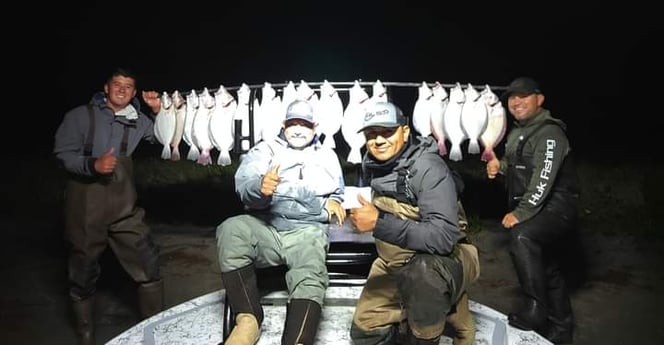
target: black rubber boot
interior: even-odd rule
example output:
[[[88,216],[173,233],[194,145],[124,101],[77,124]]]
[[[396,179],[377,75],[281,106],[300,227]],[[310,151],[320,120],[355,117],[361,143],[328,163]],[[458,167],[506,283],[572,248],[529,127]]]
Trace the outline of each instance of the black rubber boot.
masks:
[[[314,344],[315,339],[319,324],[321,315],[321,307],[316,301],[305,299],[292,299],[288,304],[285,325],[281,345],[310,345]]]
[[[260,327],[264,317],[263,311],[260,301],[260,294],[258,288],[255,267],[253,264],[233,271],[222,273],[222,278],[227,300],[230,306],[231,314],[228,321],[230,332],[227,339],[224,339],[223,344],[252,344],[257,342],[260,335]]]
[[[137,295],[139,310],[142,318],[148,318],[162,311],[164,307],[164,303],[163,280],[159,279],[159,280],[151,282],[140,284],[137,290]]]
[[[546,338],[555,344],[568,344],[573,342],[573,336],[574,322],[570,299],[565,281],[557,265],[551,265],[547,271],[548,281],[548,299],[549,307],[548,324],[546,330],[542,333]]]
[[[407,340],[407,334],[405,329],[401,332],[400,325],[394,325],[369,331],[362,331],[354,322],[351,324],[350,335],[352,340],[352,344],[357,345],[390,345],[405,344]],[[407,328],[406,324],[405,328]]]
[[[509,324],[512,326],[522,330],[530,331],[531,330],[538,331],[542,329],[546,322],[546,309],[536,300],[531,298],[527,298],[523,306],[519,311],[508,315]]]
[[[571,344],[573,341],[573,321],[571,315],[569,318],[563,319],[557,319],[555,320],[549,317],[549,324],[546,330],[543,335],[546,338],[550,341],[555,344]]]
[[[221,274],[224,286],[232,312],[236,315],[240,313],[248,313],[254,315],[260,325],[263,319],[263,310],[260,301],[260,294],[258,288],[256,274],[254,264],[239,269]]]
[[[547,304],[547,292],[543,260],[541,249],[539,245],[525,236],[520,235],[513,238],[511,242],[510,253],[522,290],[525,295],[525,300],[523,306],[519,311],[508,315],[509,324],[517,328],[524,330],[531,330],[540,331],[546,324],[548,311]]]
[[[77,334],[79,345],[95,345],[94,318],[94,297],[89,297],[82,300],[76,300],[72,301],[72,307],[75,318],[75,330]]]

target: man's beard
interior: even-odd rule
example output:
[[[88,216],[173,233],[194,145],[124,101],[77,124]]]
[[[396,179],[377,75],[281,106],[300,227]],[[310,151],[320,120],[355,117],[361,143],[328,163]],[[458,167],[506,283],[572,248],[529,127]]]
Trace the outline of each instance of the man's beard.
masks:
[[[290,146],[294,148],[299,149],[303,148],[310,144],[313,139],[315,134],[313,130],[305,131],[296,131],[293,133],[286,128],[285,135],[286,139]]]

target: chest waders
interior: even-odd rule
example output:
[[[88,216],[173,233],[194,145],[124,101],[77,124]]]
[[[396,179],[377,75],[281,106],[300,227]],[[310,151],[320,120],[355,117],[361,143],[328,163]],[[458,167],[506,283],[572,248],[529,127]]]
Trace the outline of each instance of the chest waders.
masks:
[[[469,345],[474,341],[475,331],[475,324],[468,306],[468,297],[465,291],[467,284],[477,279],[479,272],[479,263],[476,246],[468,244],[457,244],[452,255],[445,256],[416,252],[376,239],[376,248],[379,256],[372,265],[367,280],[357,304],[351,328],[351,336],[355,345],[392,344],[398,337],[408,337],[411,342],[421,344],[438,344],[447,321],[455,328],[452,335],[455,345]],[[407,180],[408,173],[398,173],[396,189],[403,196],[398,199],[374,195],[372,202],[377,208],[405,219],[419,220],[419,210]],[[460,226],[466,226],[465,214],[460,210],[459,218]]]
[[[70,245],[70,254],[68,262],[70,293],[76,318],[76,329],[82,342],[94,343],[93,312],[93,297],[101,270],[98,260],[109,245],[119,262],[132,279],[139,283],[138,292],[139,309],[143,318],[157,313],[163,309],[163,283],[159,277],[158,249],[151,238],[149,228],[144,222],[144,209],[135,206],[136,194],[134,183],[132,159],[127,156],[128,136],[133,127],[125,125],[121,149],[118,153],[117,164],[112,175],[80,176],[70,174],[66,186],[65,209],[65,236]],[[95,133],[94,108],[89,104],[90,125],[84,151],[86,158],[91,156]]]
[[[510,325],[525,330],[534,330],[541,333],[551,341],[571,341],[573,325],[571,305],[565,282],[555,258],[556,254],[549,252],[554,244],[575,225],[576,201],[578,197],[578,187],[573,159],[570,153],[564,158],[551,191],[541,211],[536,215],[510,229],[510,254],[522,291],[525,296],[524,305],[517,311],[508,315]],[[508,166],[507,179],[510,211],[516,208],[527,190],[534,168],[532,162],[534,158],[531,153],[524,154],[523,147],[531,135],[547,124],[559,125],[554,121],[548,120],[541,123],[518,143],[514,164]]]

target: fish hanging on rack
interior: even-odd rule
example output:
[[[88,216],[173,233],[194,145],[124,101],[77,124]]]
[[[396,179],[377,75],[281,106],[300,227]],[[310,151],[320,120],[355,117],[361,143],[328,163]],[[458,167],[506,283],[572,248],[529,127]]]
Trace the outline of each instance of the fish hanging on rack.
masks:
[[[482,99],[480,99],[480,94],[469,82],[464,92],[465,94],[465,101],[461,115],[461,124],[466,136],[469,140],[468,149],[468,154],[479,154],[480,152],[479,137],[486,127],[487,117],[487,109]]]
[[[444,157],[447,153],[444,125],[444,114],[448,104],[449,104],[449,96],[443,85],[437,81],[432,88],[432,96],[429,102],[430,104],[430,125],[431,133],[436,139],[438,144],[439,154]]]
[[[263,123],[261,127],[261,136],[263,140],[269,140],[278,136],[280,132],[284,118],[284,114],[282,111],[282,104],[281,97],[276,92],[271,83],[265,82],[261,90],[261,97],[260,110]]]
[[[506,111],[500,101],[499,97],[490,89],[489,85],[486,85],[485,89],[480,93],[488,112],[487,123],[486,128],[480,136],[480,141],[484,148],[481,156],[481,160],[487,162],[491,160],[495,157],[494,149],[504,136],[507,126]]]
[[[297,95],[297,99],[302,100],[307,102],[311,105],[314,110],[318,108],[319,98],[315,91],[310,87],[306,81],[301,80],[299,85],[296,88]],[[317,135],[319,136],[323,133],[320,132],[320,127],[316,125],[315,130]]]
[[[215,104],[214,98],[210,93],[207,87],[205,87],[198,96],[200,103],[195,115],[192,130],[193,141],[200,151],[200,155],[196,162],[202,165],[212,164],[211,151],[213,147],[209,134],[209,122],[211,113],[214,112]]]
[[[377,102],[387,102],[388,100],[387,90],[384,85],[380,80],[378,80],[372,84],[372,95],[370,99],[371,104],[375,104]]]
[[[193,134],[192,136],[194,119],[199,105],[199,98],[195,90],[193,88],[186,97],[186,101],[185,105],[186,109],[185,121],[183,133],[183,139],[188,146],[189,146],[189,150],[187,155],[187,159],[193,161],[197,161],[200,155],[200,151],[193,141]]]
[[[358,164],[362,162],[361,150],[366,141],[363,132],[358,133],[362,126],[364,120],[365,108],[370,97],[356,79],[349,91],[349,102],[345,109],[341,129],[343,137],[346,142],[349,146],[350,150],[347,161],[352,164]]]
[[[171,147],[170,145],[175,131],[176,121],[172,98],[168,93],[164,91],[161,96],[161,104],[160,109],[155,119],[154,130],[155,137],[163,146],[161,154],[161,159],[171,159]]]
[[[213,146],[220,152],[216,163],[221,166],[226,166],[232,163],[230,152],[234,145],[234,133],[231,131],[233,119],[237,106],[237,102],[224,86],[220,85],[214,95],[215,103],[214,111],[211,113],[209,123],[209,133]]]
[[[320,88],[320,98],[314,111],[314,117],[318,125],[318,129],[324,136],[323,146],[334,149],[336,146],[334,135],[340,130],[343,120],[343,115],[344,111],[343,104],[335,87],[328,81],[325,79]]]
[[[176,123],[174,135],[170,145],[171,147],[171,160],[178,161],[182,158],[179,150],[180,146],[183,136],[186,113],[185,99],[179,91],[175,90],[171,96],[175,113],[175,119]]]
[[[315,91],[310,87],[306,81],[301,80],[299,85],[296,87],[297,99],[306,101],[313,106],[318,102],[319,98]]]
[[[461,148],[461,144],[466,137],[461,124],[461,114],[465,99],[465,94],[462,87],[458,81],[456,85],[451,88],[449,94],[449,102],[444,112],[443,121],[445,137],[451,144],[449,155],[450,160],[455,161],[460,161],[463,157]]]
[[[412,121],[414,129],[422,136],[425,137],[431,134],[431,102],[431,98],[433,94],[427,83],[424,80],[418,88],[418,96],[413,109]]]

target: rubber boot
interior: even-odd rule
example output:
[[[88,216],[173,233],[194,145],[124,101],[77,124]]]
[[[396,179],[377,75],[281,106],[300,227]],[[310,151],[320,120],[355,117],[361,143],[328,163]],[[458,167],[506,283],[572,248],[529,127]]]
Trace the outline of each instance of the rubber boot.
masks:
[[[440,337],[438,337],[431,339],[424,339],[416,338],[414,334],[409,330],[407,340],[405,344],[408,345],[438,345],[440,341]]]
[[[350,335],[353,345],[384,345],[405,344],[407,336],[407,323],[404,322],[405,328],[402,333],[402,324],[396,324],[389,326],[368,331],[364,331],[353,322],[351,325]]]
[[[510,252],[512,259],[522,290],[525,295],[525,300],[523,306],[519,311],[509,314],[508,318],[510,325],[523,330],[532,330],[539,331],[546,325],[548,311],[547,308],[547,293],[545,275],[541,249],[539,245],[525,236],[519,235],[513,238],[511,242]]]
[[[75,330],[77,334],[79,345],[95,345],[94,318],[94,297],[89,297],[85,299],[76,301],[77,300],[72,301],[72,307],[75,318]]]
[[[260,337],[260,328],[257,319],[253,314],[245,313],[238,313],[235,319],[235,325],[227,340],[222,344],[231,345],[253,345],[257,343]]]
[[[281,345],[310,345],[314,344],[315,339],[319,324],[321,315],[321,307],[316,301],[305,299],[292,299],[288,304],[285,325]]]
[[[546,330],[543,335],[546,338],[554,344],[571,344],[573,341],[573,319],[571,315],[569,317],[560,319],[550,316],[548,320],[549,322],[548,326]]]
[[[469,306],[468,294],[464,292],[454,308],[454,312],[448,315],[446,319],[447,323],[455,329],[452,336],[453,340],[453,345],[470,345],[474,342],[476,330],[475,321],[470,311]]]
[[[156,281],[145,283],[139,285],[137,291],[138,303],[140,314],[143,319],[150,317],[162,311],[164,307],[164,303],[163,280],[160,279]]]
[[[568,344],[573,342],[573,316],[570,299],[565,281],[557,265],[550,265],[551,267],[547,270],[548,282],[548,299],[549,307],[548,324],[546,329],[543,334],[548,340],[555,344]]]
[[[260,327],[264,316],[262,307],[260,303],[260,298],[254,264],[233,271],[222,273],[222,279],[226,291],[227,299],[231,307],[232,312],[235,316],[235,325],[229,335],[224,344],[229,345],[252,345],[256,343],[260,337]]]

